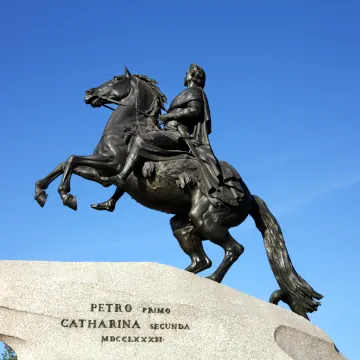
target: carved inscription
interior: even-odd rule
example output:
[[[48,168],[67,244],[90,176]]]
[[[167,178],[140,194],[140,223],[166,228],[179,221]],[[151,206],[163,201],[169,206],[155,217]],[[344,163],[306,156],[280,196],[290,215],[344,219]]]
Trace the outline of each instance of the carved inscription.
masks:
[[[163,315],[168,315],[172,313],[171,309],[167,307],[143,307],[139,308],[135,307],[131,304],[105,303],[92,303],[89,308],[90,318],[83,318],[75,319],[67,318],[61,319],[60,325],[65,328],[88,329],[119,329],[122,331],[112,335],[101,335],[101,342],[142,343],[160,343],[164,342],[164,337],[158,335],[161,330],[161,335],[166,331],[183,331],[190,330],[189,323],[165,322]],[[113,318],[109,319],[94,319],[94,313],[112,313]],[[139,335],[126,334],[126,329],[135,329],[139,331]],[[161,315],[161,321],[155,322],[154,316]],[[151,321],[149,324],[149,317],[145,317],[144,314],[151,314]],[[126,318],[127,315],[132,318]]]

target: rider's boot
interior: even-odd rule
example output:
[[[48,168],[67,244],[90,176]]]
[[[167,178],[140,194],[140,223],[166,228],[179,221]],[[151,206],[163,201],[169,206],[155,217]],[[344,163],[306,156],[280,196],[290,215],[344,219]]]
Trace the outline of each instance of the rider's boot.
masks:
[[[140,156],[136,154],[132,153],[130,153],[127,157],[125,164],[123,168],[119,174],[115,176],[107,178],[102,176],[101,180],[105,183],[109,183],[115,185],[120,189],[124,189],[125,184],[128,177],[130,175],[134,168],[140,158]]]
[[[116,190],[112,197],[108,200],[104,202],[96,204],[92,204],[91,207],[96,210],[105,210],[111,212],[112,212],[116,209],[115,208],[117,202],[121,197],[124,193],[124,191],[118,188],[116,188]]]

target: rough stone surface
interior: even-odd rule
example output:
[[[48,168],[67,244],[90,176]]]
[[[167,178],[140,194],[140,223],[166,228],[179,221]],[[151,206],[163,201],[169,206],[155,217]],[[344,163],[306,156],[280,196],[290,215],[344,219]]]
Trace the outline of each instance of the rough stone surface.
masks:
[[[76,263],[13,261],[0,261],[0,340],[14,348],[20,360],[68,360],[73,359],[96,360],[149,359],[194,360],[198,359],[235,360],[331,360],[344,359],[335,349],[331,339],[320,329],[296,314],[182,270],[153,263]],[[161,329],[162,324],[179,324],[176,329]],[[148,307],[159,309],[160,313],[149,313]],[[134,327],[136,320],[140,328]]]
[[[275,330],[275,339],[281,349],[289,355],[293,360],[334,360],[345,359],[337,350],[334,344],[320,338],[312,336],[302,331],[281,325]]]

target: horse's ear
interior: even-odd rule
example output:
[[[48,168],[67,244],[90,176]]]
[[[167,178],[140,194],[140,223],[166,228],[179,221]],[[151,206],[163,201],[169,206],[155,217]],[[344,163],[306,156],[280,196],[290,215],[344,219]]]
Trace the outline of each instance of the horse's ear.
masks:
[[[130,71],[128,70],[126,66],[124,66],[124,74],[126,77],[130,77],[131,75]]]

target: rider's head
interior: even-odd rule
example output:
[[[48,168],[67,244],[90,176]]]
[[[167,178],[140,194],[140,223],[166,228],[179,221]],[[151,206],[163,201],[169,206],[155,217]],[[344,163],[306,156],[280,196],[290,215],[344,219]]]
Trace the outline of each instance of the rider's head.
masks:
[[[205,72],[203,68],[196,64],[191,64],[188,70],[187,71],[185,78],[184,83],[185,86],[189,86],[190,82],[194,83],[204,89],[206,80],[206,76]]]

